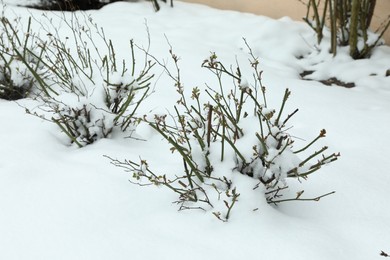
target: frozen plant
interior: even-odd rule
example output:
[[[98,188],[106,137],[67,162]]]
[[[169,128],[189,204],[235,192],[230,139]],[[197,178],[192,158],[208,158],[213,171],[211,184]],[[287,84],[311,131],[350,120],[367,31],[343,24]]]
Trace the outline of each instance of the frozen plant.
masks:
[[[294,140],[287,131],[289,121],[298,111],[298,108],[283,118],[286,103],[291,93],[289,89],[285,90],[280,107],[278,110],[269,107],[266,97],[266,89],[262,83],[262,72],[258,67],[259,63],[248,46],[251,58],[250,62],[254,72],[255,85],[251,86],[243,79],[239,65],[235,71],[230,71],[219,61],[214,53],[203,62],[203,66],[213,72],[218,79],[219,91],[210,88],[206,91],[214,102],[213,106],[217,123],[212,129],[216,129],[215,134],[219,137],[223,147],[228,146],[233,152],[236,165],[235,170],[256,179],[267,189],[266,198],[268,203],[277,203],[285,200],[278,199],[281,195],[281,191],[287,188],[286,178],[305,178],[318,170],[324,165],[334,161],[340,156],[337,152],[329,155],[322,155],[329,148],[325,146],[311,153],[302,159],[297,155],[307,150],[319,139],[325,137],[326,132],[323,128],[315,139],[302,148],[297,150],[294,146]],[[233,79],[235,88],[224,95],[223,75]],[[225,149],[221,149],[221,162],[224,158]]]
[[[266,90],[261,81],[262,73],[258,68],[259,63],[250,50],[251,60],[251,65],[254,71],[255,84],[249,85],[242,77],[239,65],[235,71],[229,70],[218,59],[215,53],[203,62],[202,66],[210,70],[217,78],[217,87],[208,87],[205,91],[209,101],[205,103],[201,101],[201,90],[197,87],[193,89],[191,97],[185,96],[184,87],[180,78],[178,58],[170,49],[170,54],[176,66],[176,76],[167,70],[168,75],[174,80],[179,99],[173,107],[173,112],[166,115],[156,115],[152,118],[145,116],[144,120],[164,138],[171,146],[171,152],[177,152],[182,159],[182,174],[170,175],[153,173],[145,159],[139,163],[129,160],[124,161],[112,160],[113,164],[124,168],[133,173],[136,182],[141,185],[146,183],[165,186],[180,196],[177,201],[182,209],[191,209],[196,208],[204,210],[215,207],[216,203],[223,202],[226,209],[224,214],[216,210],[212,213],[221,220],[227,221],[235,204],[238,200],[240,194],[231,178],[232,174],[243,174],[259,181],[252,189],[263,186],[265,190],[265,196],[268,203],[277,203],[293,200],[317,200],[334,192],[308,199],[300,197],[303,192],[299,192],[295,198],[281,199],[283,191],[288,188],[286,178],[305,179],[311,174],[319,170],[322,166],[337,160],[340,154],[334,153],[327,155],[322,154],[329,148],[325,146],[317,151],[307,153],[310,147],[319,139],[325,137],[326,130],[321,130],[319,135],[311,142],[298,150],[293,146],[294,140],[289,134],[287,124],[298,109],[287,116],[283,116],[285,105],[291,93],[287,88],[285,92],[279,110],[273,109],[268,106],[266,96]],[[234,162],[231,173],[222,173],[215,170],[222,165],[230,165]],[[233,80],[234,88],[229,90],[224,86],[225,76]],[[302,159],[298,155],[304,151],[308,155]],[[159,63],[166,69],[165,64]]]
[[[43,117],[59,126],[69,139],[80,147],[92,143],[98,139],[108,137],[114,127],[118,127],[123,132],[133,130],[137,122],[136,113],[140,105],[151,94],[150,82],[154,75],[150,72],[154,64],[145,58],[140,69],[136,68],[136,60],[133,40],[130,41],[131,65],[129,69],[125,59],[121,60],[117,57],[112,41],[106,38],[104,30],[96,25],[91,18],[83,14],[72,13],[68,14],[62,13],[57,16],[60,22],[66,25],[64,29],[55,24],[55,20],[45,14],[41,17],[45,21],[38,21],[30,17],[28,30],[23,33],[29,37],[21,44],[14,43],[13,39],[21,26],[14,27],[4,18],[4,32],[6,36],[3,45],[8,52],[14,54],[9,61],[3,58],[5,71],[10,73],[0,79],[13,80],[11,69],[18,65],[17,73],[24,69],[23,73],[29,77],[19,77],[25,85],[29,83],[34,84],[36,90],[29,96],[41,102],[40,108],[52,115],[41,115],[35,111],[28,111],[32,114]],[[31,32],[30,27],[32,19],[38,22],[39,29],[36,34]],[[70,38],[60,30],[67,30],[74,36]],[[32,39],[33,45],[27,45],[27,39]],[[70,100],[78,100],[78,102],[67,102]],[[40,35],[44,32],[44,36]]]

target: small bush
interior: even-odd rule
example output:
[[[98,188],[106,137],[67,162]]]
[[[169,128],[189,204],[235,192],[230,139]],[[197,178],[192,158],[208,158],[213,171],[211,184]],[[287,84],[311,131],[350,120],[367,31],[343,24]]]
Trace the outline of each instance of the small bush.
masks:
[[[254,71],[255,84],[250,85],[243,79],[239,65],[234,71],[226,69],[225,65],[219,61],[214,53],[203,62],[202,66],[210,70],[217,78],[218,88],[208,87],[204,93],[197,88],[193,88],[191,98],[185,96],[184,88],[180,80],[178,59],[171,49],[170,53],[177,69],[177,76],[169,74],[174,81],[179,98],[170,115],[155,115],[153,119],[145,119],[171,146],[171,152],[177,152],[182,159],[182,173],[171,177],[154,173],[149,167],[147,161],[142,160],[138,163],[130,160],[124,161],[112,160],[113,164],[131,171],[137,183],[145,185],[145,180],[151,184],[165,186],[179,195],[178,202],[181,209],[199,208],[204,209],[215,206],[210,194],[217,194],[218,200],[224,203],[226,211],[223,215],[220,211],[213,212],[220,220],[227,221],[232,209],[240,196],[229,172],[224,175],[215,170],[218,163],[228,164],[233,160],[232,174],[242,174],[258,180],[258,184],[254,188],[264,186],[267,203],[278,203],[291,200],[310,200],[301,198],[302,191],[295,198],[281,199],[283,189],[287,189],[287,178],[305,179],[325,165],[336,160],[340,154],[333,153],[329,155],[322,154],[329,148],[325,146],[317,151],[307,152],[318,139],[325,137],[326,130],[321,130],[319,135],[312,141],[300,149],[295,149],[293,145],[295,139],[288,134],[288,122],[298,109],[283,117],[285,105],[291,93],[287,88],[285,92],[279,110],[272,109],[268,105],[266,97],[266,90],[261,81],[262,72],[258,68],[258,61],[251,52],[251,65]],[[234,81],[234,88],[228,91],[223,83],[226,76]],[[202,103],[200,97],[202,93],[207,95],[209,102]],[[303,152],[307,154],[303,159],[297,156]],[[329,193],[312,199],[318,200]]]
[[[2,32],[6,36],[1,44],[3,60],[5,64],[2,80],[9,83],[22,82],[18,86],[8,85],[15,91],[32,90],[29,96],[41,102],[41,108],[52,116],[45,116],[35,111],[26,111],[44,118],[58,125],[71,141],[81,147],[102,138],[108,137],[115,126],[124,131],[129,131],[136,123],[135,114],[143,100],[150,95],[150,80],[155,76],[149,72],[155,63],[144,58],[142,68],[137,71],[134,42],[130,40],[131,68],[127,68],[127,61],[118,59],[112,41],[107,39],[102,28],[98,28],[91,18],[83,14],[70,13],[68,18],[65,14],[59,14],[57,18],[65,25],[65,29],[71,32],[72,37],[62,37],[60,32],[53,19],[43,15],[44,21],[35,21],[45,35],[30,32],[32,18],[29,19],[29,26],[26,32],[21,31],[23,27],[19,22],[14,26],[4,17]],[[27,35],[24,41],[19,40],[18,31]],[[14,76],[18,81],[12,78],[16,72],[20,74]],[[20,68],[14,69],[17,64]],[[3,91],[4,95],[8,93]]]

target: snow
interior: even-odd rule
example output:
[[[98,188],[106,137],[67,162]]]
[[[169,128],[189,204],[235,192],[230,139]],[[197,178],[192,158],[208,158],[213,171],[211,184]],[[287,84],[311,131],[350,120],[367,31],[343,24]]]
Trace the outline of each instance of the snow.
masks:
[[[132,139],[120,133],[113,133],[111,137],[81,148],[70,146],[66,137],[55,125],[25,113],[24,107],[36,109],[37,101],[25,99],[14,102],[0,100],[0,259],[14,260],[19,259],[41,260],[58,259],[229,259],[349,259],[380,259],[380,251],[390,252],[390,225],[388,157],[390,150],[388,134],[390,123],[390,77],[385,77],[386,70],[390,69],[390,47],[385,45],[377,47],[369,60],[352,60],[342,48],[334,58],[327,51],[328,37],[320,46],[316,46],[316,36],[306,24],[285,18],[275,20],[265,17],[230,11],[222,11],[199,5],[176,2],[173,9],[162,4],[162,11],[155,13],[148,2],[116,2],[96,11],[87,12],[112,41],[119,56],[129,57],[129,42],[131,38],[139,46],[148,46],[147,23],[151,39],[150,53],[159,59],[166,61],[169,68],[174,66],[169,59],[169,43],[180,58],[179,64],[186,93],[191,93],[191,87],[217,84],[210,72],[199,66],[214,51],[225,64],[240,64],[248,82],[252,79],[248,62],[248,50],[242,38],[246,39],[259,61],[270,107],[279,108],[285,87],[293,92],[284,110],[290,113],[297,107],[300,111],[288,122],[294,127],[288,132],[293,136],[311,141],[323,127],[327,130],[327,137],[320,140],[319,146],[328,145],[332,151],[341,153],[341,159],[316,172],[306,181],[288,180],[290,196],[301,190],[306,190],[302,196],[313,197],[332,191],[337,192],[316,202],[289,202],[273,206],[266,203],[262,188],[253,190],[253,180],[246,176],[231,174],[240,196],[227,224],[220,221],[210,212],[191,210],[177,212],[176,195],[161,187],[142,187],[128,183],[132,178],[131,174],[113,166],[105,156],[121,159],[146,159],[153,170],[161,174],[178,171],[183,164],[176,154],[170,154],[168,144],[146,124],[139,125],[136,131],[140,138]],[[140,109],[140,113],[165,114],[179,98],[171,81],[157,65],[154,92]],[[22,16],[25,20],[30,14],[40,18],[41,11],[12,6],[16,2],[8,0],[9,6],[3,7],[6,17]],[[326,86],[318,82],[331,77],[356,84],[355,88],[348,89],[336,86]],[[231,171],[230,165],[221,164],[214,158],[220,173]],[[305,70],[317,70],[306,79],[302,80],[298,74]],[[46,13],[51,17],[58,18],[54,13]],[[295,147],[304,143],[298,139]]]

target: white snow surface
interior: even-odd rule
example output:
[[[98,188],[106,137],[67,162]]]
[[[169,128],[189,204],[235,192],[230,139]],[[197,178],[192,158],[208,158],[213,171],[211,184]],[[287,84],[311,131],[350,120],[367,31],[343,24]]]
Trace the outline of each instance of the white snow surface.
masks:
[[[228,223],[221,222],[210,212],[191,210],[178,212],[174,194],[163,188],[137,186],[130,183],[131,175],[111,165],[104,155],[120,159],[147,159],[150,167],[161,173],[176,171],[182,166],[181,160],[170,154],[168,145],[146,125],[141,125],[136,132],[147,141],[126,138],[118,133],[80,149],[69,145],[65,137],[55,125],[25,113],[24,107],[35,107],[35,101],[27,99],[14,102],[0,100],[0,260],[47,260],[196,259],[224,259],[353,260],[382,259],[380,251],[390,252],[390,179],[389,168],[390,140],[388,136],[390,125],[390,77],[385,77],[386,70],[390,69],[390,47],[384,45],[377,48],[369,60],[351,60],[344,49],[334,58],[327,51],[328,37],[321,46],[316,46],[316,36],[306,24],[285,18],[279,20],[231,11],[222,11],[199,5],[176,2],[174,8],[163,5],[161,12],[155,13],[148,2],[116,2],[96,11],[87,12],[112,40],[118,55],[129,55],[129,40],[133,39],[140,46],[146,46],[148,41],[145,23],[149,29],[151,40],[150,52],[156,57],[168,61],[168,66],[174,66],[169,59],[169,43],[179,57],[183,83],[189,94],[192,87],[216,83],[210,72],[200,67],[202,61],[215,51],[224,64],[235,64],[236,60],[241,64],[250,83],[252,71],[248,68],[248,51],[242,38],[246,38],[253,51],[259,58],[269,102],[278,108],[286,87],[293,92],[285,110],[290,113],[296,108],[301,109],[291,120],[291,135],[308,140],[314,138],[322,128],[326,128],[328,137],[320,141],[333,151],[341,153],[341,158],[303,181],[289,180],[291,194],[304,188],[307,198],[333,191],[337,192],[316,202],[289,202],[274,206],[266,204],[261,192],[252,191],[253,181],[248,177],[237,175],[235,181],[241,194]],[[143,105],[141,112],[166,113],[166,109],[171,109],[177,98],[172,81],[157,67],[155,71],[160,77],[155,82],[155,92]],[[41,11],[9,5],[3,8],[6,16],[40,17]],[[355,82],[356,87],[350,89],[334,86],[327,86],[315,81],[335,77],[346,82]],[[310,77],[312,81],[301,80],[299,74],[304,70],[317,70]],[[57,16],[49,11],[48,16]]]

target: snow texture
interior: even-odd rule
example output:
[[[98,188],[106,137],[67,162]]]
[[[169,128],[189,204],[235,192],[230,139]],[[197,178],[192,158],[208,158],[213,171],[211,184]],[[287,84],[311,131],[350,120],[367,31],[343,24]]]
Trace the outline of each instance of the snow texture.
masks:
[[[117,2],[98,10],[77,14],[81,17],[90,16],[113,42],[117,56],[129,59],[129,42],[131,38],[141,48],[148,47],[148,27],[151,42],[150,51],[157,59],[167,61],[167,67],[174,70],[174,65],[169,59],[170,44],[180,58],[181,78],[186,92],[190,95],[192,87],[216,84],[212,74],[199,66],[214,50],[225,64],[241,63],[244,76],[250,84],[252,72],[248,62],[248,50],[242,38],[246,39],[259,61],[270,107],[279,107],[286,86],[293,92],[284,110],[290,113],[296,108],[300,110],[291,121],[290,135],[298,138],[294,146],[299,147],[307,143],[299,139],[312,140],[320,129],[327,128],[327,138],[320,140],[318,146],[327,145],[342,154],[340,160],[322,169],[305,181],[287,180],[291,194],[304,189],[307,198],[333,191],[337,192],[317,202],[291,202],[273,206],[266,203],[263,189],[253,189],[254,179],[238,174],[230,175],[241,195],[228,223],[223,223],[208,212],[192,210],[177,212],[175,194],[163,188],[135,186],[128,182],[133,177],[121,169],[112,166],[105,155],[122,160],[145,158],[158,173],[175,173],[182,165],[176,154],[169,153],[169,145],[146,124],[141,124],[136,131],[136,139],[126,138],[120,131],[80,149],[70,145],[64,134],[54,124],[26,114],[23,108],[36,109],[37,100],[24,99],[14,102],[0,100],[0,259],[14,260],[91,259],[252,259],[363,260],[380,258],[380,251],[390,252],[390,226],[388,156],[390,152],[390,141],[387,137],[390,124],[390,77],[385,74],[390,68],[390,47],[385,45],[376,48],[370,59],[354,60],[347,55],[347,50],[340,49],[336,57],[332,57],[327,51],[328,35],[320,46],[316,45],[316,35],[306,24],[286,18],[275,20],[265,17],[230,11],[221,11],[199,5],[176,2],[173,9],[163,4],[161,12],[155,13],[149,2]],[[154,92],[139,109],[140,114],[165,114],[176,101],[177,95],[171,79],[158,66],[153,69],[156,74]],[[14,6],[28,1],[10,1],[1,9],[8,18],[21,17],[24,24],[29,16],[40,18],[43,12]],[[356,87],[348,89],[333,85],[327,86],[319,82],[332,77],[347,82],[354,82]],[[221,164],[213,157],[215,165],[219,167],[216,174],[230,174],[233,163]],[[83,100],[62,96],[64,103],[72,102],[75,106],[84,105]],[[315,71],[304,80],[298,75],[304,71]],[[280,157],[285,168],[297,164]],[[47,16],[57,21],[59,13],[47,12]],[[141,63],[143,56],[140,50],[136,59]],[[132,80],[117,76],[118,82]],[[101,101],[102,93],[98,93],[95,100]],[[58,30],[64,37],[70,32]]]

